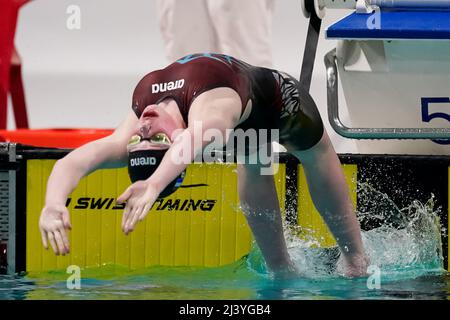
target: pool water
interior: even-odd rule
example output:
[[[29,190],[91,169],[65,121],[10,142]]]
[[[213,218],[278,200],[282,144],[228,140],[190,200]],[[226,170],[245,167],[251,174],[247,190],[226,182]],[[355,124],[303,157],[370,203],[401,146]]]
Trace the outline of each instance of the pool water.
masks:
[[[186,300],[196,299],[205,300],[246,300],[261,299],[265,300],[310,299],[446,299],[450,297],[450,277],[445,271],[425,266],[410,268],[406,273],[401,270],[390,270],[391,274],[385,278],[381,277],[380,289],[368,289],[367,278],[347,279],[340,277],[299,278],[286,280],[275,280],[249,269],[244,259],[238,263],[223,268],[203,269],[181,268],[151,268],[132,273],[113,266],[107,266],[100,268],[82,271],[81,289],[69,290],[66,285],[67,276],[64,272],[25,276],[8,277],[4,276],[0,278],[0,299],[46,299],[93,299],[98,300],[109,299]]]
[[[80,289],[68,289],[67,280],[69,276],[65,270],[12,276],[0,276],[0,300],[45,299],[85,299],[98,300],[102,299],[193,300],[248,300],[361,299],[450,299],[450,274],[443,269],[443,259],[441,239],[441,233],[447,231],[441,228],[433,197],[424,204],[416,200],[408,208],[398,209],[384,194],[379,194],[368,186],[362,186],[361,192],[369,194],[367,208],[378,207],[377,212],[367,210],[359,214],[362,225],[370,223],[378,226],[362,233],[364,244],[371,261],[372,268],[368,277],[353,279],[344,278],[341,274],[339,252],[336,248],[320,249],[312,239],[299,239],[291,229],[285,228],[289,251],[299,271],[298,276],[288,279],[275,279],[268,273],[260,252],[256,246],[248,255],[232,265],[216,268],[157,267],[131,271],[121,266],[109,265],[81,270]],[[370,206],[370,201],[376,201],[375,206]]]

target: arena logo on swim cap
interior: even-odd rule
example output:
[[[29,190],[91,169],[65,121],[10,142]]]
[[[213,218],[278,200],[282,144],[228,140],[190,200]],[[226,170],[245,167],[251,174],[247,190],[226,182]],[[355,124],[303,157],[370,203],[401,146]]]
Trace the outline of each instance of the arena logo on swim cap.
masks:
[[[139,157],[141,158],[131,159],[130,160],[130,165],[133,167],[137,166],[156,165],[157,159],[154,157]]]
[[[152,93],[156,93],[169,91],[182,88],[184,86],[185,82],[184,78],[180,80],[163,83],[155,84],[152,85]]]

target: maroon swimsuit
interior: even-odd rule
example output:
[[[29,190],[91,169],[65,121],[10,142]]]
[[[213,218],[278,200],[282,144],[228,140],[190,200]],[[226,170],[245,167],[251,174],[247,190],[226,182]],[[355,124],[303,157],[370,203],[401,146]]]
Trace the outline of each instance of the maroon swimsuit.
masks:
[[[163,69],[152,72],[145,76],[138,84],[134,92],[132,108],[139,119],[147,105],[156,104],[168,98],[174,99],[177,103],[184,121],[188,124],[188,116],[191,104],[201,93],[219,87],[227,87],[233,89],[239,94],[242,104],[241,116],[249,100],[252,100],[252,108],[249,116],[236,128],[247,129],[280,129],[280,142],[286,141],[297,148],[303,150],[315,145],[320,139],[323,133],[323,125],[316,107],[309,94],[302,89],[297,81],[288,75],[275,70],[252,66],[244,62],[229,56],[218,54],[193,54],[181,59]]]

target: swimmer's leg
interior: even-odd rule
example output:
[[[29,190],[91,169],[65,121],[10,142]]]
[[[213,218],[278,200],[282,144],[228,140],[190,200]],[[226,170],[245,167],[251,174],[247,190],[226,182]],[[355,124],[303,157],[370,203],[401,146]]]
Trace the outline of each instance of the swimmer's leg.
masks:
[[[337,242],[342,252],[345,264],[345,275],[353,277],[361,276],[366,274],[368,261],[363,248],[360,225],[356,217],[354,208],[349,195],[349,191],[339,159],[327,134],[325,130],[319,142],[309,149],[300,151],[293,149],[289,145],[285,145],[289,152],[296,156],[301,162],[304,168],[311,196],[314,203]]]
[[[238,164],[238,188],[241,205],[250,227],[269,269],[277,275],[289,274],[294,271],[293,265],[288,254],[283,231],[280,208],[276,190],[273,175],[261,175],[262,166],[255,164]]]

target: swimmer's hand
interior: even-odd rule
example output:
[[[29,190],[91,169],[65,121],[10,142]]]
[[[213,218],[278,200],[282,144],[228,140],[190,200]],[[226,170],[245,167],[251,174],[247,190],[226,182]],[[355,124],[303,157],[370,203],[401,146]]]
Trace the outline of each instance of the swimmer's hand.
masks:
[[[70,216],[67,208],[63,205],[48,205],[43,208],[39,221],[39,226],[42,238],[42,242],[45,249],[48,249],[48,243],[49,241],[53,250],[56,255],[67,255],[70,251],[70,246],[68,238],[67,230],[71,230]]]
[[[129,187],[126,190],[122,195],[117,198],[117,203],[121,204],[126,203],[125,209],[123,214],[122,223],[122,230],[127,235],[134,230],[136,223],[144,219],[159,195],[159,193],[154,186],[146,181],[137,181]]]

